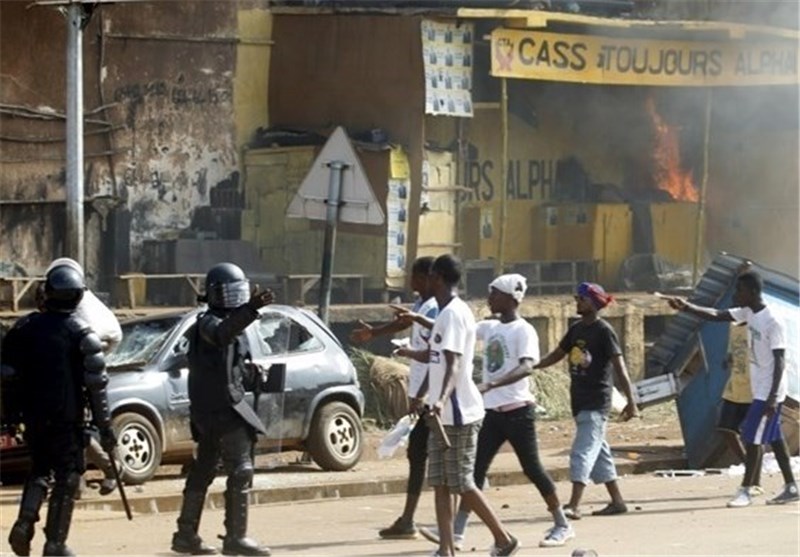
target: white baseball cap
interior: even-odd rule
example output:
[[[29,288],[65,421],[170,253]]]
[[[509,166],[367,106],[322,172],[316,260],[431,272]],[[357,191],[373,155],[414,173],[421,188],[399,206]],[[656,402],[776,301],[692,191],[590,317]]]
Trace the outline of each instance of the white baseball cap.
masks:
[[[492,288],[494,288],[501,292],[511,295],[517,302],[521,302],[525,295],[527,288],[527,282],[525,277],[519,274],[514,273],[512,274],[504,274],[494,279],[489,286],[490,292]]]

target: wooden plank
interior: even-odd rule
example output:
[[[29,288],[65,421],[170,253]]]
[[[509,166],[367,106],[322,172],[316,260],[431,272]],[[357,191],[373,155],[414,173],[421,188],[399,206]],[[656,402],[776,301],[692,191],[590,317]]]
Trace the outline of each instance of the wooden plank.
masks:
[[[40,276],[25,277],[7,276],[1,276],[0,280],[10,283],[12,291],[11,307],[14,312],[19,312],[19,303],[31,287],[38,282],[44,281],[46,277]]]

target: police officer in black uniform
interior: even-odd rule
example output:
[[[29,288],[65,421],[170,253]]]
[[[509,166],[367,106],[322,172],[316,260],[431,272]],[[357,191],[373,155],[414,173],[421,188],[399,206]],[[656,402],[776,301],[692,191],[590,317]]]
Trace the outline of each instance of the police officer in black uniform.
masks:
[[[207,490],[214,478],[218,462],[221,456],[227,476],[225,496],[225,535],[223,539],[223,555],[269,556],[270,550],[247,536],[248,496],[254,474],[252,456],[256,433],[266,434],[264,426],[245,398],[245,391],[256,388],[247,363],[246,341],[241,333],[258,318],[258,309],[273,302],[273,293],[269,290],[251,295],[249,282],[242,270],[232,263],[221,263],[208,270],[205,283],[208,311],[199,315],[196,322],[187,333],[189,344],[189,391],[192,434],[197,444],[196,457],[190,469],[183,493],[183,504],[171,546],[173,551],[197,555],[216,554],[215,548],[205,544],[197,533]]]
[[[6,336],[2,344],[3,418],[4,423],[24,423],[25,440],[30,449],[33,468],[24,486],[18,517],[9,534],[9,542],[16,555],[28,555],[40,508],[48,494],[48,478],[53,472],[54,486],[49,500],[45,531],[44,555],[74,555],[66,544],[74,503],[74,496],[84,469],[84,421],[87,398],[92,414],[93,422],[99,428],[103,449],[111,455],[117,442],[110,425],[110,415],[106,391],[107,377],[101,341],[86,323],[75,316],[74,311],[84,294],[85,286],[82,275],[68,266],[58,266],[47,273],[44,290],[44,311],[33,313],[19,320]]]

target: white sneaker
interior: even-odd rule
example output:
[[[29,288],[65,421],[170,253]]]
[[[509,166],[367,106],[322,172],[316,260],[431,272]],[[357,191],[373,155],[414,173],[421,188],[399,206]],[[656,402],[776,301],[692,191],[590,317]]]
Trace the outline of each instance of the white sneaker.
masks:
[[[539,546],[542,547],[556,547],[563,546],[569,540],[575,538],[575,532],[571,525],[564,526],[554,525],[547,533],[544,539],[540,541]]]
[[[736,496],[727,503],[727,507],[732,508],[736,508],[745,507],[751,505],[752,501],[749,493],[749,489],[745,487],[740,487],[737,492]]]
[[[440,539],[439,532],[437,527],[432,527],[428,528],[423,526],[418,529],[419,533],[425,538],[437,545],[440,543]],[[465,539],[465,534],[454,534],[454,549],[458,551],[462,551]]]

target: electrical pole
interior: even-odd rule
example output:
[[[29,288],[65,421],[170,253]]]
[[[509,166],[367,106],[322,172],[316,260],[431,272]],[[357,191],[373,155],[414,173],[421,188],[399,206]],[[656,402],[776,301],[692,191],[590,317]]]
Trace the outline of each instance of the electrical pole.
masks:
[[[66,231],[66,254],[84,267],[84,173],[83,166],[84,154],[83,89],[82,34],[90,16],[81,2],[71,2],[66,6],[67,28],[67,75],[66,83],[67,89],[66,112],[66,213],[67,220]]]

